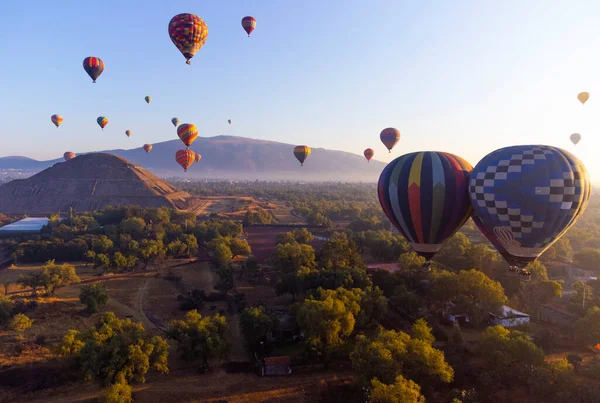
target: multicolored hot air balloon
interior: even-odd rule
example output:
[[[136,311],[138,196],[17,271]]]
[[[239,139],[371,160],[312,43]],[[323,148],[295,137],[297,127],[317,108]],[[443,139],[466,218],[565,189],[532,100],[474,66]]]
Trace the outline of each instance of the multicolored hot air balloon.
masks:
[[[582,162],[569,152],[555,147],[540,145],[524,145],[503,148],[490,153],[477,164],[471,173],[469,187],[470,202],[474,208],[473,219],[475,223],[510,265],[510,272],[529,278],[530,274],[524,269],[527,264],[534,261],[555,242],[578,220],[588,203],[591,190],[590,178],[586,169]]]
[[[193,14],[183,13],[173,17],[169,23],[168,30],[171,40],[184,56],[187,64],[191,64],[190,60],[204,44],[207,38],[208,32],[207,26],[203,19]]]
[[[299,145],[294,147],[293,153],[294,155],[298,160],[301,164],[302,167],[304,165],[303,164],[310,154],[311,150],[308,146],[304,145]]]
[[[152,144],[145,144],[144,143],[143,148],[146,153],[149,153],[152,149],[153,148]]]
[[[148,104],[152,101],[152,97],[150,96],[145,96],[144,100],[145,98],[145,100]]]
[[[104,127],[108,124],[108,118],[101,116],[97,118],[97,122],[98,124],[102,129],[103,131]]]
[[[193,124],[184,123],[177,127],[177,133],[179,137],[188,148],[195,140],[198,136],[198,128]]]
[[[391,149],[399,142],[401,134],[399,130],[394,128],[385,128],[380,134],[380,139],[389,151],[391,154]]]
[[[51,120],[54,125],[58,128],[62,123],[64,119],[63,118],[61,115],[55,114],[51,116]]]
[[[368,148],[364,150],[364,155],[368,162],[370,162],[370,161],[374,155],[374,150],[372,149]]]
[[[252,33],[256,26],[256,19],[251,16],[247,16],[242,19],[241,23],[243,28],[246,32],[248,35],[249,38],[251,33]]]
[[[67,161],[72,159],[76,157],[76,154],[72,152],[68,151],[69,152],[65,152],[63,156],[64,160]]]
[[[590,95],[588,92],[580,92],[577,97],[579,101],[583,104],[589,99]]]
[[[171,119],[172,124],[176,127],[179,125],[180,120],[177,118],[175,117]]]
[[[83,63],[83,67],[87,73],[93,81],[93,83],[96,83],[96,79],[101,75],[104,69],[104,63],[101,59],[96,57],[91,56],[84,59]]]
[[[180,150],[176,152],[176,162],[184,168],[184,172],[187,172],[187,170],[195,161],[195,155],[193,151],[188,149],[184,149],[186,150]]]
[[[378,197],[383,210],[390,221],[409,242],[414,251],[429,261],[440,249],[443,242],[454,234],[470,217],[472,210],[469,200],[468,187],[469,177],[472,167],[467,161],[453,154],[442,152],[415,152],[400,156],[388,164],[381,173],[378,184]]]
[[[231,124],[232,122],[232,120],[230,119],[228,119],[228,123]]]
[[[581,135],[578,133],[573,133],[570,137],[570,139],[576,146],[578,143],[581,139]]]
[[[126,130],[125,133],[127,136],[128,137],[132,134],[131,130]]]
[[[200,162],[201,158],[201,154],[197,153],[195,153],[195,162]]]

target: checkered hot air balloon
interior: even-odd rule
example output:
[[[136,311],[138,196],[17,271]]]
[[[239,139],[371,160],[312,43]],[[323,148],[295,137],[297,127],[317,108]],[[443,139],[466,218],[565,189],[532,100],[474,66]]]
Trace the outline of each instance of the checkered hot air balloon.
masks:
[[[108,118],[101,116],[97,118],[97,122],[98,124],[102,129],[103,130],[106,126],[108,123]]]
[[[469,175],[472,169],[471,165],[460,157],[446,152],[414,152],[398,157],[387,165],[381,173],[378,184],[378,197],[383,210],[390,221],[409,242],[414,251],[429,261],[440,249],[443,242],[454,234],[471,216],[472,209],[469,201],[468,188]]]
[[[301,164],[302,167],[304,165],[303,164],[310,154],[311,150],[308,146],[304,145],[299,145],[294,148],[293,153],[294,155],[298,160]]]
[[[192,150],[186,149],[184,150],[180,150],[176,152],[176,160],[178,164],[184,168],[184,172],[187,172],[187,170],[195,161],[195,154]]]
[[[198,136],[198,128],[193,124],[185,123],[177,126],[177,133],[179,137],[188,148],[195,140]]]
[[[96,57],[91,56],[84,59],[83,63],[83,67],[87,73],[93,81],[93,83],[96,83],[96,79],[101,75],[105,67],[104,63],[101,59]]]
[[[203,19],[194,14],[185,13],[174,16],[171,20],[168,27],[169,36],[174,44],[184,56],[187,64],[191,64],[190,60],[203,45],[206,41],[208,33],[208,29],[206,24]]]
[[[249,38],[251,33],[252,33],[256,26],[256,19],[251,16],[247,16],[242,19],[241,23],[243,28],[246,32],[248,35]]]
[[[399,142],[400,138],[400,130],[393,128],[385,128],[380,134],[380,139],[389,151],[391,154],[391,149]]]
[[[51,120],[54,125],[58,128],[62,123],[64,119],[63,118],[61,115],[55,114],[51,116]]]
[[[364,155],[368,162],[370,162],[370,161],[374,155],[374,150],[372,149],[368,148],[364,150]]]
[[[555,147],[540,145],[523,145],[499,149],[487,155],[476,165],[471,174],[469,184],[469,197],[474,210],[473,217],[474,222],[510,265],[513,273],[529,275],[524,269],[527,264],[534,261],[555,242],[578,220],[588,203],[591,190],[590,178],[586,169],[582,162],[569,152]]]

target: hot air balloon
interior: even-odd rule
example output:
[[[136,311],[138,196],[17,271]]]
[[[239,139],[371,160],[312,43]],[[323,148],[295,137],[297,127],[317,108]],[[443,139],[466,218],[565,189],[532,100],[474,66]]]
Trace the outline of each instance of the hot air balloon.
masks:
[[[150,96],[145,96],[144,100],[145,98],[145,100],[148,104],[152,101],[152,97]]]
[[[177,127],[177,133],[179,137],[188,148],[195,140],[198,136],[198,128],[193,124],[184,123]]]
[[[184,149],[186,150],[180,150],[176,152],[176,162],[184,168],[184,172],[187,172],[187,169],[194,163],[195,159],[195,155],[193,151],[188,149]]]
[[[68,151],[69,152],[65,152],[63,156],[64,160],[67,161],[72,159],[76,157],[76,154],[72,152]]]
[[[409,242],[413,250],[428,261],[440,250],[443,242],[454,234],[466,221],[472,213],[468,191],[469,175],[472,169],[471,165],[460,157],[447,152],[412,152],[401,156],[388,164],[381,173],[378,184],[378,197],[383,210],[390,221]]]
[[[171,40],[184,56],[187,64],[191,64],[190,59],[194,57],[195,53],[203,46],[207,38],[208,32],[207,26],[203,19],[193,14],[183,13],[173,17],[169,23],[168,30]]]
[[[179,119],[174,117],[174,118],[171,119],[172,124],[176,127],[178,126],[180,121]]]
[[[370,162],[370,161],[374,155],[374,150],[368,148],[364,150],[364,155],[368,162]]]
[[[481,160],[472,171],[469,184],[470,201],[474,209],[473,218],[474,222],[510,265],[510,273],[523,276],[526,281],[530,276],[524,266],[534,261],[575,223],[583,212],[589,200],[591,189],[590,179],[584,164],[570,153],[559,148],[541,145],[523,145],[503,148],[490,153]]]
[[[576,146],[578,143],[581,139],[581,135],[578,133],[573,133],[570,137],[570,139]]]
[[[98,124],[102,129],[103,131],[104,127],[108,124],[108,119],[105,117],[101,116],[97,118],[97,122]]]
[[[195,153],[195,162],[200,162],[201,158],[201,154],[197,153]]]
[[[147,154],[148,153],[152,150],[153,147],[152,144],[144,144],[143,146],[144,152],[145,150]]]
[[[295,157],[296,157],[301,164],[302,167],[304,162],[307,159],[311,152],[311,150],[308,146],[304,145],[299,145],[295,147],[293,152]]]
[[[590,95],[588,92],[580,92],[577,97],[579,101],[583,104],[589,99]]]
[[[101,59],[96,57],[92,56],[85,58],[83,62],[83,66],[88,75],[92,78],[94,84],[96,83],[96,79],[101,75],[104,69],[104,63]]]
[[[132,134],[131,130],[126,130],[125,133],[128,137]]]
[[[228,123],[231,124],[232,122],[231,118],[230,120],[229,118]]]
[[[247,16],[242,19],[241,23],[243,28],[246,32],[248,35],[249,38],[251,33],[252,33],[256,26],[256,19],[251,16]]]
[[[392,148],[399,142],[401,134],[399,130],[394,128],[385,128],[380,134],[380,138],[382,142],[388,149],[390,153]]]
[[[51,120],[53,123],[57,128],[62,124],[63,120],[64,120],[62,116],[57,114],[55,114],[51,116]]]

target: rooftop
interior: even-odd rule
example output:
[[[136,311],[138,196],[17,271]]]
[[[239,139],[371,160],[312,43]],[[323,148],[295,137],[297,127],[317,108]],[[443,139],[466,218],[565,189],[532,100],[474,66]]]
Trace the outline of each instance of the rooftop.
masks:
[[[291,361],[289,356],[281,356],[279,357],[268,357],[264,358],[264,365],[267,366],[289,366],[291,365]]]
[[[14,222],[4,226],[0,228],[0,233],[13,232],[40,232],[43,227],[48,224],[49,219],[45,217],[29,217]]]

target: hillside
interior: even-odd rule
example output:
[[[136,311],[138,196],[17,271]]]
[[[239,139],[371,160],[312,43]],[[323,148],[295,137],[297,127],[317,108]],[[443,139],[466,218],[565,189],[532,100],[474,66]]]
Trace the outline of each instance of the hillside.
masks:
[[[194,164],[186,173],[175,163],[174,156],[176,151],[183,148],[181,140],[174,140],[153,144],[153,149],[149,155],[140,148],[125,150],[109,150],[104,152],[120,156],[162,177],[170,176],[192,178],[215,178],[249,180],[296,180],[319,181],[335,180],[352,181],[376,181],[385,164],[374,160],[368,163],[362,155],[314,147],[310,156],[302,168],[293,155],[293,145],[284,143],[231,136],[218,136],[207,138],[198,138],[191,148],[203,155],[200,163]],[[45,168],[60,160],[38,161],[21,157],[0,157],[0,169],[14,169],[34,172]]]
[[[132,164],[123,158],[103,153],[94,153],[80,156],[69,161],[59,162],[30,178],[15,180],[0,187],[0,211],[6,214],[39,214],[66,211],[71,207],[78,212],[95,210],[108,206],[135,204],[145,207],[159,207],[164,206],[188,209],[188,200],[192,197],[188,193],[180,191],[139,166]]]

